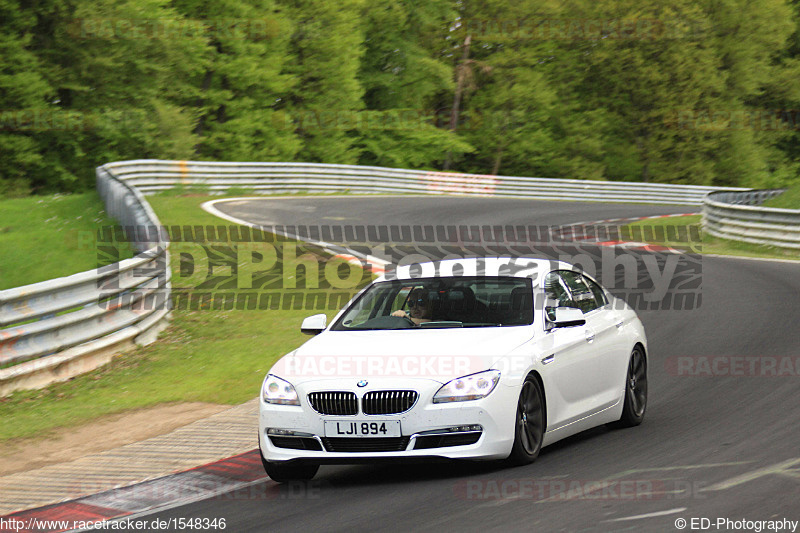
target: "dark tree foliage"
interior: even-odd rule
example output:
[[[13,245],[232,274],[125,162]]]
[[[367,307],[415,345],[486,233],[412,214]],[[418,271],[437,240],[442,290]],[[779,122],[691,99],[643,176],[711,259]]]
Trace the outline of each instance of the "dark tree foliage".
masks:
[[[529,0],[368,0],[0,0],[0,197],[88,189],[94,185],[94,167],[108,161],[146,158],[250,161],[310,161],[527,176],[761,187],[785,186],[796,182],[800,160],[800,33],[800,0],[620,0],[616,2]]]

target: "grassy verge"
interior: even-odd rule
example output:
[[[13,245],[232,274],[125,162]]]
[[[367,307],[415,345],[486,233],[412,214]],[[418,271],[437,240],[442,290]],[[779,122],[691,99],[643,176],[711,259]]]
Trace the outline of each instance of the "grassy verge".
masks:
[[[790,187],[783,193],[778,196],[767,201],[761,206],[765,207],[770,207],[790,209],[800,209],[800,182]]]
[[[778,259],[800,259],[800,251],[786,250],[775,247],[740,242],[717,238],[702,232],[700,227],[701,223],[701,215],[690,215],[692,216],[672,217],[642,220],[631,224],[623,228],[623,236],[627,239],[638,241],[642,241],[642,236],[655,235],[660,238],[643,239],[649,243],[690,251],[694,253]],[[699,236],[699,241],[688,242],[684,239],[677,239],[673,237],[682,234],[692,236]]]
[[[106,215],[101,201],[96,192],[82,194],[28,197],[17,199],[4,199],[0,203],[0,290],[57,278],[96,268],[98,263],[98,253],[93,241],[97,226],[114,224]],[[133,250],[126,242],[118,245],[122,259],[133,256]]]
[[[277,358],[297,347],[309,338],[298,330],[303,317],[324,311],[331,319],[338,309],[310,310],[302,309],[220,310],[202,309],[196,310],[175,310],[171,327],[153,344],[116,358],[110,365],[62,384],[55,384],[43,390],[19,392],[0,401],[0,441],[41,435],[55,429],[86,423],[99,416],[165,403],[194,401],[233,405],[255,397],[265,373]],[[151,204],[164,225],[218,225],[227,223],[201,210],[199,205],[210,198],[193,195],[186,197],[164,195],[151,197]],[[197,258],[207,255],[198,243],[174,243],[171,249],[174,287],[195,287],[206,278],[208,264],[199,261],[189,269],[189,256]],[[245,278],[264,269],[258,263],[240,258],[240,274]],[[278,243],[256,244],[247,246],[247,252],[261,253],[266,259]],[[297,279],[289,273],[277,285],[297,282],[298,287],[304,287],[304,270],[296,269]],[[230,267],[216,268],[215,273],[230,273]],[[298,256],[306,251],[298,249]]]

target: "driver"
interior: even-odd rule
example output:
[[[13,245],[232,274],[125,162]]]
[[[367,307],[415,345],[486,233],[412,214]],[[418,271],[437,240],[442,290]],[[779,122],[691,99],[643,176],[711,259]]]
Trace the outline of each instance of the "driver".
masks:
[[[392,313],[392,316],[403,317],[408,318],[417,325],[421,323],[431,321],[431,305],[426,291],[422,289],[413,289],[409,294],[407,301],[408,311],[400,309]]]

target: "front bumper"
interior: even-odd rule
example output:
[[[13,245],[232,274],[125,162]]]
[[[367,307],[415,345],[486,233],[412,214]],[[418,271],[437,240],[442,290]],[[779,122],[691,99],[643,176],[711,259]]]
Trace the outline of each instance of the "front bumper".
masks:
[[[514,437],[514,422],[518,392],[501,381],[488,397],[479,400],[434,404],[431,399],[442,384],[436,381],[420,379],[405,380],[401,383],[393,380],[372,380],[368,388],[344,388],[333,382],[317,382],[296,386],[302,406],[273,405],[260,400],[259,433],[259,445],[264,459],[269,462],[300,461],[312,463],[338,464],[421,459],[474,459],[493,460],[506,458],[510,453]],[[311,392],[332,390],[354,392],[361,399],[366,392],[397,389],[416,390],[420,396],[410,410],[399,414],[338,416],[320,414],[311,407],[306,396]],[[348,422],[400,420],[401,437],[390,437],[386,446],[375,437],[370,444],[365,442],[366,437],[357,437],[336,441],[325,434],[325,420]],[[296,449],[285,446],[297,446],[317,449]],[[381,451],[370,450],[371,446]],[[351,451],[336,451],[344,448]]]

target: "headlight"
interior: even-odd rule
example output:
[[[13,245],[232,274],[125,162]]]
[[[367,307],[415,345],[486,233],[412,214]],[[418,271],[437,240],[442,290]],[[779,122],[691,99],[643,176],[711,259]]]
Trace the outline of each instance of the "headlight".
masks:
[[[264,382],[262,388],[262,394],[263,400],[267,403],[287,405],[300,405],[298,396],[292,384],[269,373]]]
[[[434,396],[433,403],[439,403],[465,401],[480,399],[487,396],[492,392],[499,380],[500,376],[500,371],[494,370],[490,370],[466,376],[455,379],[447,383],[440,388]]]

